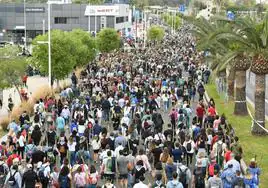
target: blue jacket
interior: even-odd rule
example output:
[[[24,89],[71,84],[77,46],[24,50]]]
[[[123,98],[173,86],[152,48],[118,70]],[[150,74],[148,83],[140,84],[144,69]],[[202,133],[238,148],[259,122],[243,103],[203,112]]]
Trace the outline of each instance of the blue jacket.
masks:
[[[223,188],[232,188],[232,185],[235,180],[235,176],[236,177],[234,173],[233,172],[232,168],[228,168],[222,172],[221,177],[223,184]]]

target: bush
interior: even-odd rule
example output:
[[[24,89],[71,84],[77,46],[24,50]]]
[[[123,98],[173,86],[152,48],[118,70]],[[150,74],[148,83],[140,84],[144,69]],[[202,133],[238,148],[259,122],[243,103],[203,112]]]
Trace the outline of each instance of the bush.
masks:
[[[36,91],[32,94],[32,98],[33,102],[35,102],[41,98],[41,99],[45,99],[45,98],[53,96],[53,90],[50,89],[49,86],[43,86],[41,87]]]
[[[19,106],[15,106],[12,111],[11,114],[11,120],[16,120],[18,123],[20,115],[25,111],[26,111],[29,116],[32,116],[34,112],[33,106],[34,108],[34,103],[31,101],[23,101]]]
[[[7,131],[7,128],[10,122],[10,118],[7,116],[2,118],[1,117],[0,126],[2,129],[2,130]]]
[[[22,111],[27,111],[27,112],[31,117],[34,113],[34,108],[33,110],[34,106],[35,103],[34,102],[29,100],[30,101],[25,102],[27,101],[23,101],[20,105],[20,107],[24,110]]]

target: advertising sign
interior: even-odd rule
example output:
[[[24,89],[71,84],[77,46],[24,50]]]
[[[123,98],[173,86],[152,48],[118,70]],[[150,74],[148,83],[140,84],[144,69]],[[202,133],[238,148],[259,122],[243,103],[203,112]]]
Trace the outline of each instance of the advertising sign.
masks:
[[[45,8],[43,7],[26,7],[25,10],[27,12],[45,12]]]
[[[99,16],[119,16],[119,6],[87,6],[85,12],[85,16],[96,16],[94,15]]]

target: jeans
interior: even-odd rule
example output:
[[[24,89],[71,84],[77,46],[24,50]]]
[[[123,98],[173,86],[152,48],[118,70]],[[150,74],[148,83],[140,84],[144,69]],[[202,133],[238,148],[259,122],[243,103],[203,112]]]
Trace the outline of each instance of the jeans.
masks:
[[[103,110],[103,120],[105,121],[109,121],[109,110]]]
[[[128,183],[127,187],[130,188],[132,188],[134,183],[134,176],[130,173],[128,173]]]
[[[164,101],[164,109],[166,113],[168,110],[168,101]]]
[[[71,151],[69,152],[70,154],[70,163],[72,167],[75,163],[75,151]]]
[[[187,166],[190,167],[188,166],[192,163],[193,153],[187,153],[186,156]]]

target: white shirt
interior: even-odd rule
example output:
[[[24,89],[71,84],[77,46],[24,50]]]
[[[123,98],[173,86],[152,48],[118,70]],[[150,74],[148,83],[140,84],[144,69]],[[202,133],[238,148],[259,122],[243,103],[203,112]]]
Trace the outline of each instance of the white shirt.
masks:
[[[118,105],[122,108],[123,108],[125,104],[125,100],[122,98],[120,98],[118,102]]]
[[[50,171],[50,166],[47,164],[43,164],[42,167],[45,167],[44,171],[44,175],[45,177],[49,177],[51,170]]]
[[[140,183],[136,183],[133,187],[134,188],[149,188],[147,185],[142,182],[138,182]]]
[[[125,117],[122,118],[120,123],[123,124],[124,123],[128,126],[130,122],[130,119],[129,118],[125,116]]]
[[[73,151],[71,152],[75,151],[76,143],[76,142],[71,143],[73,144],[68,143],[68,147],[69,151]]]
[[[125,148],[121,145],[120,145],[116,148],[115,149],[115,155],[117,159],[120,155],[119,152],[119,151],[124,149]]]
[[[24,143],[25,139],[23,135],[20,135],[19,140],[18,139],[19,145],[20,147],[24,147]]]
[[[93,139],[91,145],[92,145],[92,149],[95,150],[99,150],[100,148],[100,142],[95,139]]]

